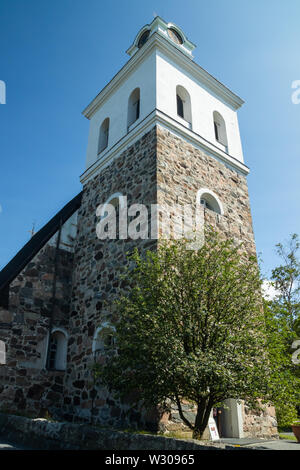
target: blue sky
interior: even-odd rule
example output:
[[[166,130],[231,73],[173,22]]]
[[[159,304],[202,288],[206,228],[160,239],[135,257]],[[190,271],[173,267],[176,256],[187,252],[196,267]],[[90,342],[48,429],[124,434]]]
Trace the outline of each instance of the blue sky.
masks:
[[[89,123],[80,113],[128,59],[125,52],[142,26],[151,22],[155,14],[182,27],[189,39],[197,45],[194,54],[195,61],[246,101],[239,113],[240,129],[245,160],[251,171],[248,182],[257,249],[264,261],[263,270],[266,275],[278,262],[274,248],[275,244],[288,238],[292,232],[300,233],[299,203],[300,197],[299,173],[300,169],[300,106],[292,103],[292,82],[300,79],[300,4],[299,0],[206,0],[166,0],[142,2],[135,0],[0,0],[0,80],[5,81],[7,89],[7,105],[0,104],[0,179],[0,269],[28,241],[33,221],[38,230],[69,200],[81,190],[79,176],[84,169]]]

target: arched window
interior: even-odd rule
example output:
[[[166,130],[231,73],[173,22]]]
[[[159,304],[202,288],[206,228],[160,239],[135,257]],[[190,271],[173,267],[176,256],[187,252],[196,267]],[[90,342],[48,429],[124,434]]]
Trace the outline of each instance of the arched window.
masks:
[[[100,128],[98,144],[98,154],[102,152],[108,145],[109,131],[109,122],[110,122],[109,118],[106,118],[102,123]]]
[[[140,48],[146,43],[148,39],[150,34],[150,30],[145,30],[147,31],[144,31],[140,37],[138,42],[137,47]]]
[[[223,215],[224,213],[222,204],[218,197],[210,190],[206,188],[202,188],[204,189],[200,189],[197,193],[196,202],[201,205],[206,209],[216,212],[218,214]]]
[[[55,370],[66,370],[67,354],[67,343],[68,341],[66,332],[59,328],[53,329],[49,339],[48,362],[48,369]]]
[[[192,123],[191,105],[191,101],[190,96],[186,89],[179,85],[176,88],[176,93],[177,111],[177,115],[182,118],[190,124]]]
[[[95,359],[100,355],[108,355],[113,353],[115,349],[115,327],[108,322],[104,322],[101,326],[96,329],[93,340],[92,347],[92,352]]]
[[[140,116],[140,89],[136,88],[131,94],[128,101],[128,129]]]
[[[0,365],[5,365],[6,363],[6,345],[4,341],[0,340]]]
[[[228,150],[228,143],[227,138],[226,127],[225,122],[221,114],[216,111],[215,110],[213,114],[214,128],[215,138],[217,142],[218,142],[224,146],[226,153]]]

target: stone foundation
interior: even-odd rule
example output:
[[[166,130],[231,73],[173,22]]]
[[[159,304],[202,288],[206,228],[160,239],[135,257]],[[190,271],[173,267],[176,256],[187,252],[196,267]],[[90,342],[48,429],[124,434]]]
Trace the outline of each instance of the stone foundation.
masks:
[[[50,450],[65,450],[69,449],[76,450],[109,450],[113,451],[124,450],[221,450],[230,449],[235,450],[235,447],[219,443],[208,443],[191,440],[176,439],[159,436],[122,432],[83,425],[79,425],[67,423],[50,422],[44,419],[30,419],[22,417],[0,414],[0,436],[5,436],[5,439],[11,439],[17,442],[35,449]]]
[[[243,405],[243,426],[244,436],[247,437],[275,438],[278,438],[277,422],[275,408],[272,406],[264,406],[262,411],[256,411],[250,410],[247,406]]]

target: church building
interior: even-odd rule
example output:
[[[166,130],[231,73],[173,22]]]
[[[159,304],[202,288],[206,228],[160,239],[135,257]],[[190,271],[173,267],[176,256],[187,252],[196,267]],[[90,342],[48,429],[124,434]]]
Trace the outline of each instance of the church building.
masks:
[[[192,54],[195,47],[180,27],[157,16],[140,30],[128,50],[129,60],[84,110],[83,114],[90,122],[85,171],[80,177],[82,191],[71,200],[41,229],[28,242],[0,272],[0,411],[23,413],[32,416],[43,416],[46,410],[59,419],[77,422],[91,422],[113,427],[130,427],[167,430],[185,429],[176,409],[158,419],[155,412],[144,412],[135,408],[129,398],[122,405],[94,382],[92,364],[103,357],[113,335],[113,324],[119,316],[112,304],[126,285],[120,274],[127,262],[126,253],[137,246],[142,250],[155,249],[164,227],[157,232],[157,237],[146,236],[139,238],[118,235],[113,239],[102,239],[97,236],[97,226],[102,217],[98,209],[101,204],[110,203],[121,212],[124,197],[128,207],[139,203],[150,209],[154,205],[169,207],[180,205],[200,206],[206,223],[212,224],[227,236],[244,242],[249,253],[256,253],[247,184],[248,168],[244,162],[237,113],[244,101],[195,62]],[[278,435],[274,408],[270,406],[255,414],[243,403],[229,398],[226,408],[215,410],[220,434],[224,437],[269,437]],[[193,412],[193,405],[185,404],[189,413]]]

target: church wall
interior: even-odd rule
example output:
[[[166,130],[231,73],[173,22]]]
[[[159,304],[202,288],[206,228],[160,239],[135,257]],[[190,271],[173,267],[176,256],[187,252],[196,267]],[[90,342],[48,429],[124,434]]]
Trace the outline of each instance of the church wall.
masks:
[[[270,437],[277,438],[278,436],[277,424],[275,408],[272,406],[264,405],[262,410],[256,411],[251,410],[243,403],[242,409],[243,421],[243,432],[245,437],[255,437],[268,438]]]
[[[140,88],[140,117],[134,124],[134,126],[140,122],[150,113],[155,109],[156,97],[156,89],[153,85],[155,82],[155,55],[153,52],[139,64],[135,70],[134,74],[130,74],[113,92],[102,104],[92,117],[90,123],[86,163],[86,169],[98,159],[98,144],[100,127],[104,119],[109,118],[110,120],[108,144],[107,148],[102,152],[104,154],[123,137],[128,133],[128,102],[131,92],[136,88]]]
[[[224,147],[216,141],[214,130],[213,112],[218,111],[223,117],[225,121],[228,141],[228,153],[243,163],[243,155],[239,129],[237,112],[230,106],[222,100],[189,73],[171,60],[161,53],[157,53],[156,62],[157,98],[157,108],[181,123],[185,122],[177,115],[176,96],[176,89],[177,85],[184,87],[190,95],[191,102],[192,124],[192,130],[224,151]]]
[[[104,204],[112,194],[121,193],[128,198],[128,206],[134,203],[142,203],[148,207],[156,201],[156,132],[154,128],[126,150],[95,177],[87,182],[83,189],[82,203],[78,215],[78,236],[75,251],[72,308],[69,329],[70,333],[68,355],[68,363],[65,382],[64,409],[63,417],[70,419],[90,421],[92,415],[95,421],[107,425],[124,425],[128,422],[140,424],[141,418],[135,407],[130,410],[133,405],[128,402],[120,406],[107,392],[94,384],[90,368],[94,362],[92,349],[94,336],[98,327],[105,322],[112,323],[117,319],[118,313],[112,307],[113,301],[127,285],[120,278],[123,267],[127,265],[126,252],[131,251],[136,245],[142,249],[148,249],[156,245],[155,240],[108,240],[100,240],[96,233],[96,226],[100,219],[96,215],[96,209],[100,204]],[[100,355],[97,360],[102,360]]]
[[[228,236],[243,240],[249,250],[255,254],[255,245],[246,177],[230,168],[162,127],[158,125],[157,132],[157,165],[158,203],[163,205],[190,204],[195,208],[197,192],[203,188],[209,189],[214,192],[222,204],[224,211],[224,215],[220,215],[207,209],[205,216],[213,225],[217,224],[220,230]]]
[[[238,173],[173,134],[162,127],[157,127],[157,179],[158,189],[157,196],[158,204],[171,206],[175,204],[191,204],[195,207],[197,191],[202,188],[207,188],[213,191],[222,203],[224,214],[220,215],[206,209],[204,217],[205,223],[213,226],[227,237],[234,238],[238,241],[243,241],[249,253],[256,254],[247,184],[246,177]],[[273,437],[277,436],[275,409],[271,406],[265,407],[264,411],[255,413],[244,406],[243,411],[244,422],[243,431],[245,437]],[[173,413],[169,416],[169,420],[164,424],[165,428],[173,429],[177,422],[178,429],[182,429],[182,424],[176,418],[174,423]]]
[[[73,421],[90,421],[110,426],[158,427],[162,430],[185,429],[175,409],[161,418],[155,411],[146,414],[134,406],[129,397],[121,404],[94,382],[91,367],[96,360],[104,360],[100,353],[95,359],[93,353],[93,341],[97,328],[106,322],[113,323],[118,317],[118,312],[112,307],[114,299],[127,287],[119,277],[126,263],[126,253],[137,246],[141,249],[156,248],[156,240],[101,240],[97,237],[96,228],[99,218],[96,214],[97,207],[115,193],[121,193],[128,198],[128,207],[133,203],[156,204],[169,206],[191,204],[195,207],[197,191],[202,188],[209,188],[219,197],[225,213],[221,216],[209,210],[205,210],[205,221],[216,226],[226,235],[244,241],[248,250],[255,254],[255,246],[246,180],[244,176],[231,169],[160,126],[154,128],[126,150],[100,173],[86,183],[78,216],[78,231],[74,250],[60,250],[57,283],[57,306],[52,324],[64,328],[68,334],[67,371],[46,371],[45,366],[51,307],[55,250],[55,237],[42,249],[10,286],[10,309],[0,311],[0,338],[7,343],[7,365],[0,365],[0,407],[6,410],[30,413],[36,415],[46,408],[56,416]],[[274,409],[270,407],[260,414],[254,414],[244,406],[243,411],[245,436],[254,435],[264,437],[276,434]],[[185,404],[189,413],[194,414],[189,404]]]
[[[148,204],[156,202],[161,205],[191,204],[195,207],[197,191],[202,188],[209,188],[219,197],[225,213],[221,216],[209,210],[205,210],[205,222],[215,226],[227,236],[244,241],[249,252],[255,254],[255,245],[246,178],[163,128],[158,126],[148,133],[85,185],[83,199],[78,218],[79,228],[77,244],[75,252],[75,270],[73,280],[73,298],[69,329],[70,333],[68,356],[68,365],[65,382],[63,417],[72,420],[93,421],[108,425],[119,426],[134,425],[141,427],[158,425],[164,431],[184,428],[174,409],[169,415],[165,414],[157,425],[159,418],[155,412],[145,415],[130,404],[130,399],[125,403],[121,404],[116,401],[104,390],[95,385],[90,368],[94,361],[92,350],[93,340],[96,329],[104,322],[114,322],[119,314],[110,307],[113,301],[125,286],[117,279],[122,268],[126,263],[125,251],[130,250],[137,245],[144,249],[148,248],[152,245],[146,240],[135,242],[131,240],[101,241],[96,237],[96,209],[99,204],[105,202],[113,193],[121,193],[128,196],[128,204],[139,202]],[[245,413],[244,433],[248,436],[252,435],[269,436],[274,435],[274,421],[270,418],[275,411],[270,409],[255,418],[256,427],[249,425],[253,418],[250,412]]]
[[[50,324],[67,328],[70,305],[71,283],[71,274],[73,267],[73,253],[71,249],[58,249],[56,285],[56,301],[54,313],[52,310],[52,297],[54,278],[54,263],[56,251],[56,247],[53,242],[54,236],[27,265],[10,285],[9,298],[9,309],[0,311],[0,340],[5,341],[6,351],[6,364],[0,365],[0,410],[30,414],[36,416],[44,409],[61,403],[63,392],[63,379],[64,371],[49,371],[45,369]]]

